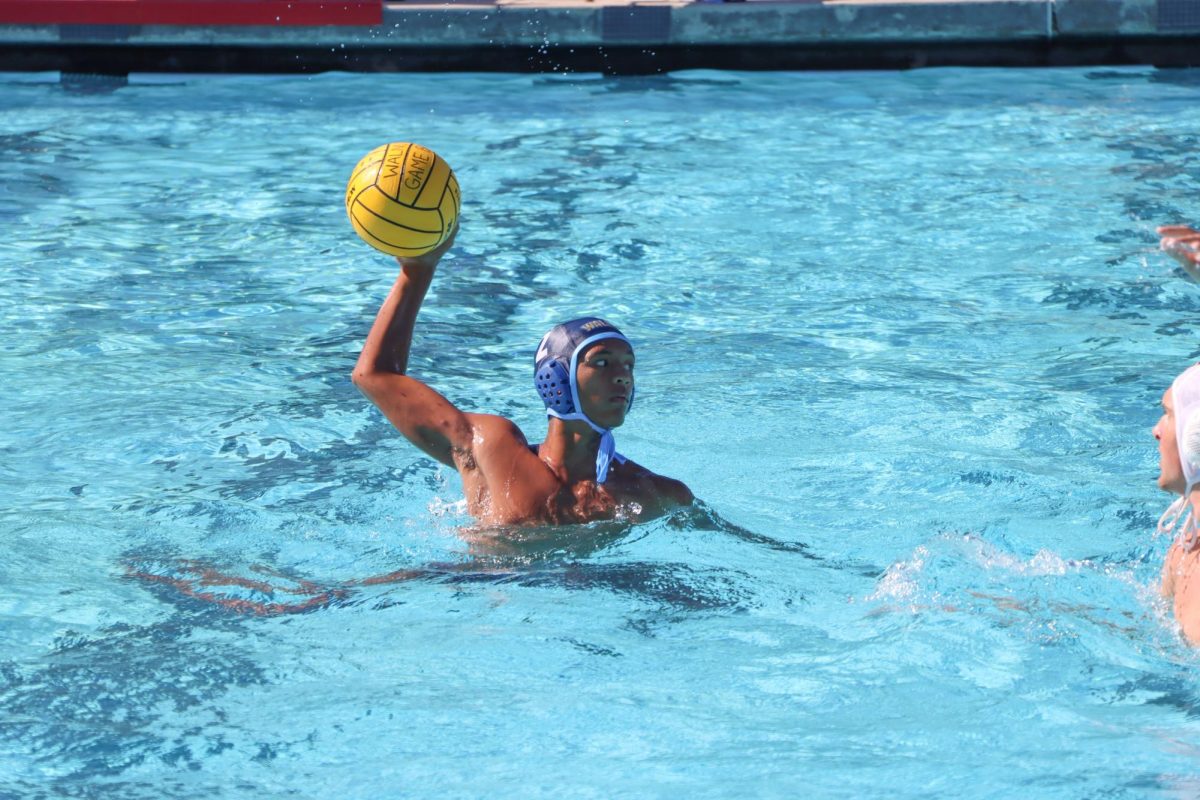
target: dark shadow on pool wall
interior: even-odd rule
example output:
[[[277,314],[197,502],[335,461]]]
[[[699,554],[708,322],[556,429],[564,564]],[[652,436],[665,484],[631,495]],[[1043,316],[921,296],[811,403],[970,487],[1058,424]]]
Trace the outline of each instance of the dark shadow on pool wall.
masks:
[[[352,48],[244,46],[140,46],[60,43],[0,45],[0,71],[55,71],[102,76],[124,76],[131,72],[308,73],[336,70],[360,72],[428,71],[537,72],[598,72],[606,74],[652,74],[687,69],[804,70],[903,69],[950,66],[1026,67],[1030,66],[1149,65],[1160,67],[1200,67],[1200,35],[1162,36],[1088,37],[1006,41],[974,40],[931,42],[893,41],[715,45],[486,46]]]

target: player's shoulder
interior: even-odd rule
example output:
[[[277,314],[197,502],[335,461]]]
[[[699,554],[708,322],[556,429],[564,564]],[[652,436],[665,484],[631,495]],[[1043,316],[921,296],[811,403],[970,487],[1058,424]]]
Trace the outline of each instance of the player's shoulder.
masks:
[[[694,502],[695,498],[694,494],[686,484],[679,480],[655,474],[654,481],[656,490],[661,497],[668,498],[680,505],[688,505]]]
[[[1161,592],[1163,596],[1170,597],[1174,595],[1177,584],[1177,578],[1182,577],[1182,573],[1186,566],[1184,560],[1186,554],[1183,546],[1177,538],[1170,546],[1164,560],[1161,575]]]
[[[694,501],[694,495],[687,485],[679,480],[659,474],[631,460],[627,460],[621,466],[621,470],[629,477],[649,487],[656,496],[670,500],[681,505],[687,505]]]
[[[489,414],[464,413],[477,438],[490,445],[502,445],[510,442],[523,447],[528,447],[528,440],[518,425],[512,421],[502,416]]]

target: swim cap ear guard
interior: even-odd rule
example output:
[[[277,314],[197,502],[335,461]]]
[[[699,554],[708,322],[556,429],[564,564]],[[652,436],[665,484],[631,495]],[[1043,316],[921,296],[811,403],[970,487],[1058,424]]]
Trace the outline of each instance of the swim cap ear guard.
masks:
[[[598,317],[583,317],[556,326],[544,335],[535,354],[535,387],[545,406],[548,415],[565,420],[582,420],[602,436],[597,462],[597,483],[603,483],[607,474],[609,463],[614,457],[621,463],[625,460],[615,452],[615,445],[611,430],[598,425],[584,413],[579,400],[576,373],[579,357],[586,348],[596,342],[607,339],[618,339],[632,346],[628,339],[613,325]],[[631,392],[628,406],[632,407],[633,397]]]
[[[1177,440],[1182,469],[1189,485],[1195,484],[1200,476],[1200,408],[1192,411],[1182,426]]]
[[[571,383],[567,370],[557,359],[549,359],[539,366],[535,375],[535,382],[540,396],[547,409],[563,414],[571,413],[574,409],[572,400]]]

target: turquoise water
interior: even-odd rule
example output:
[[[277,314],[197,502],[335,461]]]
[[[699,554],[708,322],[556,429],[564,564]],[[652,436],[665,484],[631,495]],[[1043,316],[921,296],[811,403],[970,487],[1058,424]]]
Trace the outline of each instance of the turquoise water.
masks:
[[[1152,535],[1167,498],[1155,489],[1157,398],[1173,376],[1200,356],[1200,288],[1156,250],[1155,224],[1200,220],[1200,73],[1133,69],[812,74],[694,72],[648,78],[483,75],[139,78],[111,93],[65,92],[51,76],[0,76],[0,420],[0,797],[148,798],[1193,796],[1200,788],[1200,657],[1180,642],[1155,584],[1167,542]],[[456,478],[399,438],[348,381],[350,367],[396,267],[354,237],[340,203],[349,168],[374,145],[398,138],[424,142],[454,164],[464,190],[463,229],[422,314],[412,367],[465,409],[511,415],[535,442],[545,430],[529,373],[536,340],[553,322],[594,311],[619,323],[639,348],[638,402],[617,443],[633,459],[688,483],[705,507],[652,523],[524,532],[472,531]],[[408,581],[363,583],[401,569]]]

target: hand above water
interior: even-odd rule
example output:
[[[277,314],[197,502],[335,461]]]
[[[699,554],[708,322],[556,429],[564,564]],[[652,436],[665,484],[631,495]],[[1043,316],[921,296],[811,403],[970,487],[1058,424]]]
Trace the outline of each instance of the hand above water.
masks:
[[[397,261],[404,272],[432,275],[441,258],[450,250],[454,243],[459,227],[456,221],[453,229],[445,241],[433,250],[420,256],[410,257],[396,257]]]
[[[1181,225],[1160,226],[1157,231],[1161,238],[1160,248],[1179,262],[1193,279],[1200,281],[1200,232],[1189,226]]]

